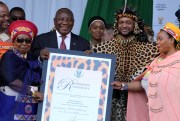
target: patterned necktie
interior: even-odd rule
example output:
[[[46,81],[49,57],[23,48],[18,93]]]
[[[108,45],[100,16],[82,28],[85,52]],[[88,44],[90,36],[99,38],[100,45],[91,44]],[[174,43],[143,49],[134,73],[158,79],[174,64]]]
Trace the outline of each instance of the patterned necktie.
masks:
[[[62,40],[60,45],[60,49],[65,50],[66,50],[66,46],[64,41],[66,37],[67,36],[61,36]]]

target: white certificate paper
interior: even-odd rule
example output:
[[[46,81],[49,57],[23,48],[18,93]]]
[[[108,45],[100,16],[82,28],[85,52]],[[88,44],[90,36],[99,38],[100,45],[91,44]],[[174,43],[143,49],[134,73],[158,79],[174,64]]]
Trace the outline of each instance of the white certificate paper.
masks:
[[[98,110],[100,94],[96,92],[100,92],[101,82],[102,76],[102,72],[100,71],[84,70],[60,67],[57,67],[55,71],[55,75],[57,75],[54,80],[53,92],[52,99],[52,103],[50,115],[50,121],[59,121],[60,118],[61,120],[62,121],[93,121],[97,120],[98,114]]]
[[[87,56],[84,52],[74,51],[68,50],[70,51],[66,51],[55,49],[49,49],[50,53],[50,58],[43,62],[43,66],[42,79],[44,82],[41,87],[41,90],[44,94],[44,98],[43,102],[38,104],[37,121],[110,121],[111,106],[112,96],[112,88],[110,84],[114,79],[115,59],[115,55],[103,54],[97,54],[93,53]]]

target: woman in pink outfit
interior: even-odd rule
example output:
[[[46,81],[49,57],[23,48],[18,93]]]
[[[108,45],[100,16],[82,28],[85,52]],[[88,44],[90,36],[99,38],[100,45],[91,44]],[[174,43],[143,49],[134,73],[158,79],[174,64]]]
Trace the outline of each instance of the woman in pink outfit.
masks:
[[[128,96],[127,117],[127,121],[145,121],[149,120],[152,121],[180,121],[180,90],[179,92],[180,86],[180,51],[178,51],[179,46],[180,42],[180,29],[171,23],[167,23],[164,28],[159,31],[157,38],[157,47],[160,53],[160,54],[147,68],[144,72],[131,83],[123,83],[116,81],[111,84],[115,89],[126,90],[128,90]],[[141,92],[138,96],[137,91],[142,91],[145,90],[147,96],[146,97]],[[136,92],[136,95],[133,94],[133,92]],[[149,115],[145,115],[148,114],[149,112]]]

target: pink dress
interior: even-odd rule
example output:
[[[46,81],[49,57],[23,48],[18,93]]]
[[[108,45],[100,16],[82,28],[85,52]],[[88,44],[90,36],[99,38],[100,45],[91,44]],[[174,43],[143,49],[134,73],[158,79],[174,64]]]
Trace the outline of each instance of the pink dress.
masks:
[[[151,73],[148,79],[148,93],[149,109],[149,113],[150,121],[180,121],[180,90],[179,92],[180,86],[180,51],[179,51],[175,53],[174,54],[167,57],[163,60],[160,62],[159,62],[157,57],[150,65],[152,69]]]
[[[180,121],[180,90],[179,92],[180,86],[180,51],[179,51],[171,55],[160,61],[159,60],[159,59],[162,55],[158,57],[151,63],[150,68],[152,69],[150,74],[148,78],[148,88],[147,92],[148,98],[148,102],[149,108],[147,105],[147,97],[144,92],[133,92],[129,91],[128,94],[127,118],[127,121],[149,121],[147,120],[154,121]],[[147,107],[149,110],[149,114],[148,116],[148,112]]]

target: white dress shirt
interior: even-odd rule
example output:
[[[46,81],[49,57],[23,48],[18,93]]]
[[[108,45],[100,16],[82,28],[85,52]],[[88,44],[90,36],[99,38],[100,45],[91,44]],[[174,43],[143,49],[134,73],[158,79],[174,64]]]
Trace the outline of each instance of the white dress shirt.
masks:
[[[68,35],[67,33],[65,40],[64,41],[66,45],[66,49],[69,50],[70,50],[71,37],[71,33],[69,33]],[[62,39],[61,34],[56,30],[57,39],[58,43],[58,48],[60,48],[60,46]]]

